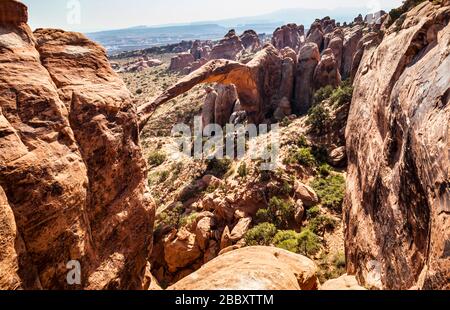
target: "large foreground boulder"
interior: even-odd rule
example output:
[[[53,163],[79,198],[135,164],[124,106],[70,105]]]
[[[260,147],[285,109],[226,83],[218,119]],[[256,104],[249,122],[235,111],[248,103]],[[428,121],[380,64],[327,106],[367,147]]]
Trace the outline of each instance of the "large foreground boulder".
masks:
[[[320,288],[320,290],[327,291],[348,290],[366,290],[365,288],[360,286],[355,276],[344,275],[339,278],[330,280],[329,280],[323,284]]]
[[[331,49],[327,49],[323,51],[320,62],[318,64],[315,69],[314,74],[313,80],[315,89],[319,89],[328,85],[330,85],[335,88],[341,84],[341,79],[340,70],[338,66],[338,63],[332,50]]]
[[[450,24],[450,4],[444,6],[425,1],[407,13],[404,21],[392,26],[379,46],[370,46],[364,51],[354,84],[354,95],[349,116],[346,136],[348,159],[347,194],[345,211],[347,260],[349,274],[356,274],[358,279],[364,286],[385,289],[450,289],[450,195],[449,182],[450,178],[449,135],[450,113]]]
[[[319,288],[318,280],[316,275],[317,267],[310,259],[281,249],[270,247],[248,247],[226,253],[209,262],[196,272],[188,276],[169,288],[171,290],[314,290]]]

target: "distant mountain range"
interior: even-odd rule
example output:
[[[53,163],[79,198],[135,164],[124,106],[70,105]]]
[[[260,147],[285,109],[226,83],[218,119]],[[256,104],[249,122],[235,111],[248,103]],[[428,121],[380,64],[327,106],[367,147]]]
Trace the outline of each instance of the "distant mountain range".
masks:
[[[365,14],[370,13],[364,6],[359,8],[315,9],[303,9],[297,8],[280,10],[267,14],[262,15],[221,20],[196,22],[188,24],[174,24],[155,26],[139,26],[130,28],[90,33],[87,36],[105,46],[109,53],[113,53],[141,49],[155,46],[175,43],[185,40],[216,40],[221,38],[226,34],[229,29],[234,28],[239,33],[249,29],[252,29],[259,33],[263,33],[272,34],[275,29],[280,26],[287,23],[292,23],[303,24],[307,28],[317,18],[322,18],[326,16],[330,16],[340,22],[350,22],[359,14]]]

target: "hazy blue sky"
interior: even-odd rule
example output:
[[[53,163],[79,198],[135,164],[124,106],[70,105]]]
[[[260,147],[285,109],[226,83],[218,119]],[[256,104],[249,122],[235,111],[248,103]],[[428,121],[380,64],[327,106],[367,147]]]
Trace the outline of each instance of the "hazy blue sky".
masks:
[[[123,28],[141,25],[153,25],[175,23],[184,23],[208,20],[214,20],[238,17],[258,15],[286,8],[325,8],[346,7],[391,8],[399,5],[402,0],[285,0],[225,0],[221,1],[211,0],[23,0],[29,7],[30,23],[32,28],[43,27],[62,28],[67,30],[88,31]],[[81,14],[77,14],[79,4]]]

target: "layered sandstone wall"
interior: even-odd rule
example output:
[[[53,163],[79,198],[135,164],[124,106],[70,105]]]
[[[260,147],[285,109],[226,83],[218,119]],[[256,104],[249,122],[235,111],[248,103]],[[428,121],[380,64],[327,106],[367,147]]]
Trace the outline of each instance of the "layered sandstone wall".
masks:
[[[385,37],[379,46],[369,44],[363,54],[361,63],[354,82],[355,90],[346,132],[348,160],[347,199],[345,213],[347,257],[349,274],[357,274],[359,281],[366,286],[387,289],[406,289],[413,288],[436,289],[449,289],[450,265],[449,249],[450,243],[449,137],[450,111],[450,6],[426,1],[413,9],[401,20],[388,29]]]
[[[79,34],[55,30],[39,30],[33,34],[25,22],[26,7],[17,1],[0,1],[0,134],[0,185],[2,189],[0,221],[5,222],[5,233],[0,236],[6,245],[5,255],[0,256],[1,270],[7,270],[1,281],[2,288],[32,288],[55,289],[85,288],[94,289],[117,288],[141,288],[151,244],[154,208],[145,196],[146,169],[139,145],[137,116],[130,95],[122,81],[111,69],[103,49]],[[82,283],[71,287],[66,280],[66,263],[75,259],[81,263]]]

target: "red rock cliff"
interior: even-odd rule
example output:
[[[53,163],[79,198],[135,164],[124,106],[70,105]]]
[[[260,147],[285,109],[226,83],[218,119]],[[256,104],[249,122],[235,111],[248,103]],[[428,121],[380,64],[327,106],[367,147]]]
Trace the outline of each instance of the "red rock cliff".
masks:
[[[0,256],[0,288],[88,289],[141,289],[151,243],[154,209],[145,196],[146,169],[139,145],[137,116],[130,96],[122,80],[110,69],[104,49],[79,34],[57,30],[37,30],[33,35],[26,23],[26,7],[15,1],[0,1],[0,221],[2,225],[1,243],[7,246]],[[81,264],[81,285],[69,286],[66,280],[66,263],[77,259]]]
[[[346,209],[345,213],[348,272],[357,274],[360,282],[368,286],[387,289],[423,288],[428,289],[449,289],[450,265],[450,211],[449,166],[450,74],[450,5],[435,5],[426,1],[410,11],[404,20],[400,19],[388,30],[382,42],[378,47],[371,45],[364,53],[361,64],[355,78],[355,89],[347,129],[347,150],[349,160]]]

